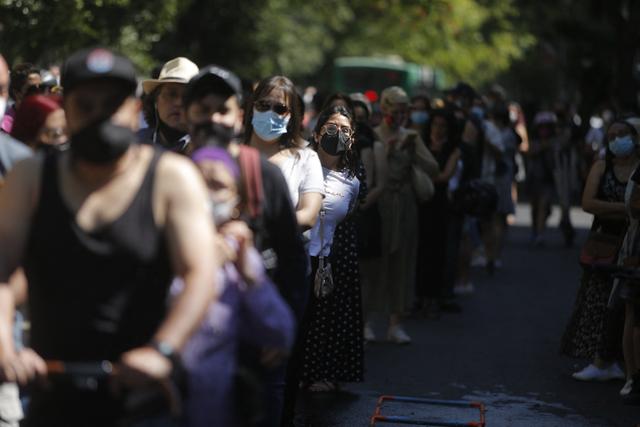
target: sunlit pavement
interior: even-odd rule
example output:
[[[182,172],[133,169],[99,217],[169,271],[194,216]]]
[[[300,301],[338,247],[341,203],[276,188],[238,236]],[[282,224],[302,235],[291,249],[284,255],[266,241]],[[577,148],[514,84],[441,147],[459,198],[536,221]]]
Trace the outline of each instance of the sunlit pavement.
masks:
[[[457,314],[444,314],[439,320],[411,319],[406,322],[407,330],[414,340],[411,345],[402,347],[382,342],[368,345],[366,351],[366,382],[349,385],[341,393],[306,395],[300,405],[299,425],[324,426],[367,426],[379,395],[401,395],[443,399],[468,399],[483,402],[487,408],[487,427],[528,426],[560,427],[597,426],[631,426],[640,421],[640,408],[622,405],[618,394],[623,382],[597,383],[579,383],[570,377],[571,373],[583,367],[585,362],[558,355],[559,342],[572,307],[579,284],[580,268],[577,263],[579,246],[585,239],[590,217],[577,209],[572,210],[572,220],[580,227],[576,244],[572,249],[565,249],[558,229],[549,229],[546,247],[534,248],[529,245],[528,206],[519,206],[515,226],[511,228],[503,257],[504,267],[491,279],[483,269],[474,269],[475,294],[460,300],[464,312]],[[464,422],[478,420],[477,411],[466,409],[446,409],[415,404],[394,403],[385,406],[383,412],[390,415],[401,415],[452,422]],[[382,337],[385,326],[381,323],[377,325],[377,334]],[[557,224],[558,213],[554,212],[549,224]]]

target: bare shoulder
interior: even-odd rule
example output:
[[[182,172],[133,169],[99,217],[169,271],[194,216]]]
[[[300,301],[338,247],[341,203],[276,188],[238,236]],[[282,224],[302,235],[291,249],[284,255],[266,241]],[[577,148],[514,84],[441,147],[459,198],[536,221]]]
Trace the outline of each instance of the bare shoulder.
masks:
[[[185,156],[169,152],[163,153],[158,162],[156,175],[158,180],[169,187],[173,187],[185,185],[196,182],[200,182],[201,178],[197,169],[191,160]]]
[[[205,206],[207,201],[205,184],[199,171],[189,158],[175,153],[165,152],[160,158],[156,170],[154,186],[154,214],[157,225],[164,226],[171,217],[174,221],[184,213],[193,214],[193,206],[200,205]]]
[[[34,196],[37,194],[41,180],[42,172],[44,161],[44,155],[40,153],[34,155],[21,160],[15,164],[6,177],[6,187],[14,187],[17,191],[30,193]]]

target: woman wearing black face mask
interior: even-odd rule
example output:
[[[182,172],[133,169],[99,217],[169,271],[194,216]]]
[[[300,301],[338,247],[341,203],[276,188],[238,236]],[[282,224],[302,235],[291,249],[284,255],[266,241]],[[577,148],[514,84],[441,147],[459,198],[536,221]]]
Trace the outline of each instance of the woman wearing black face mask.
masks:
[[[320,217],[311,231],[310,253],[314,272],[313,277],[320,261],[331,263],[334,288],[327,296],[320,297],[313,293],[308,307],[306,320],[301,327],[303,338],[303,350],[301,380],[312,391],[333,391],[339,382],[362,381],[362,326],[358,276],[357,256],[351,257],[339,250],[333,245],[336,226],[353,210],[357,203],[360,183],[356,176],[357,159],[352,151],[353,131],[353,121],[347,110],[341,106],[327,108],[320,114],[314,133],[317,150],[323,169],[325,197],[323,201]]]

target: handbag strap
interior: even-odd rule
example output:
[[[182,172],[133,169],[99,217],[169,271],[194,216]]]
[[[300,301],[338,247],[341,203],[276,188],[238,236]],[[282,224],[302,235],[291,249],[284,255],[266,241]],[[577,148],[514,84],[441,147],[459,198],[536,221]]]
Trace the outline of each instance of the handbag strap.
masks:
[[[321,246],[319,255],[318,260],[319,258],[319,269],[322,269],[324,266],[324,258],[323,254],[324,244],[324,219],[325,213],[324,209],[321,209],[320,212],[319,216],[320,220],[320,234]]]
[[[252,219],[261,217],[264,199],[262,176],[259,151],[255,148],[244,145],[240,145],[239,163],[243,178],[244,192],[246,196],[246,207]]]

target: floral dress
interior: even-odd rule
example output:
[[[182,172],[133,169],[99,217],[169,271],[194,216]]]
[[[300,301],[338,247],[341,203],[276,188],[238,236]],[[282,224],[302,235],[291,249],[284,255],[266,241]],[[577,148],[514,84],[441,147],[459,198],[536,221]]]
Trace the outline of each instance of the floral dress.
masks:
[[[573,357],[589,359],[599,356],[606,361],[612,360],[619,356],[622,328],[619,317],[606,309],[613,284],[613,279],[606,274],[585,270],[582,276],[581,283],[572,314],[562,339],[561,348],[562,353]],[[608,162],[598,190],[598,199],[609,202],[624,202],[625,198],[626,183],[621,182],[616,178],[612,164]],[[627,220],[604,220],[595,216],[592,228],[600,227],[609,234],[625,235],[627,228]]]

